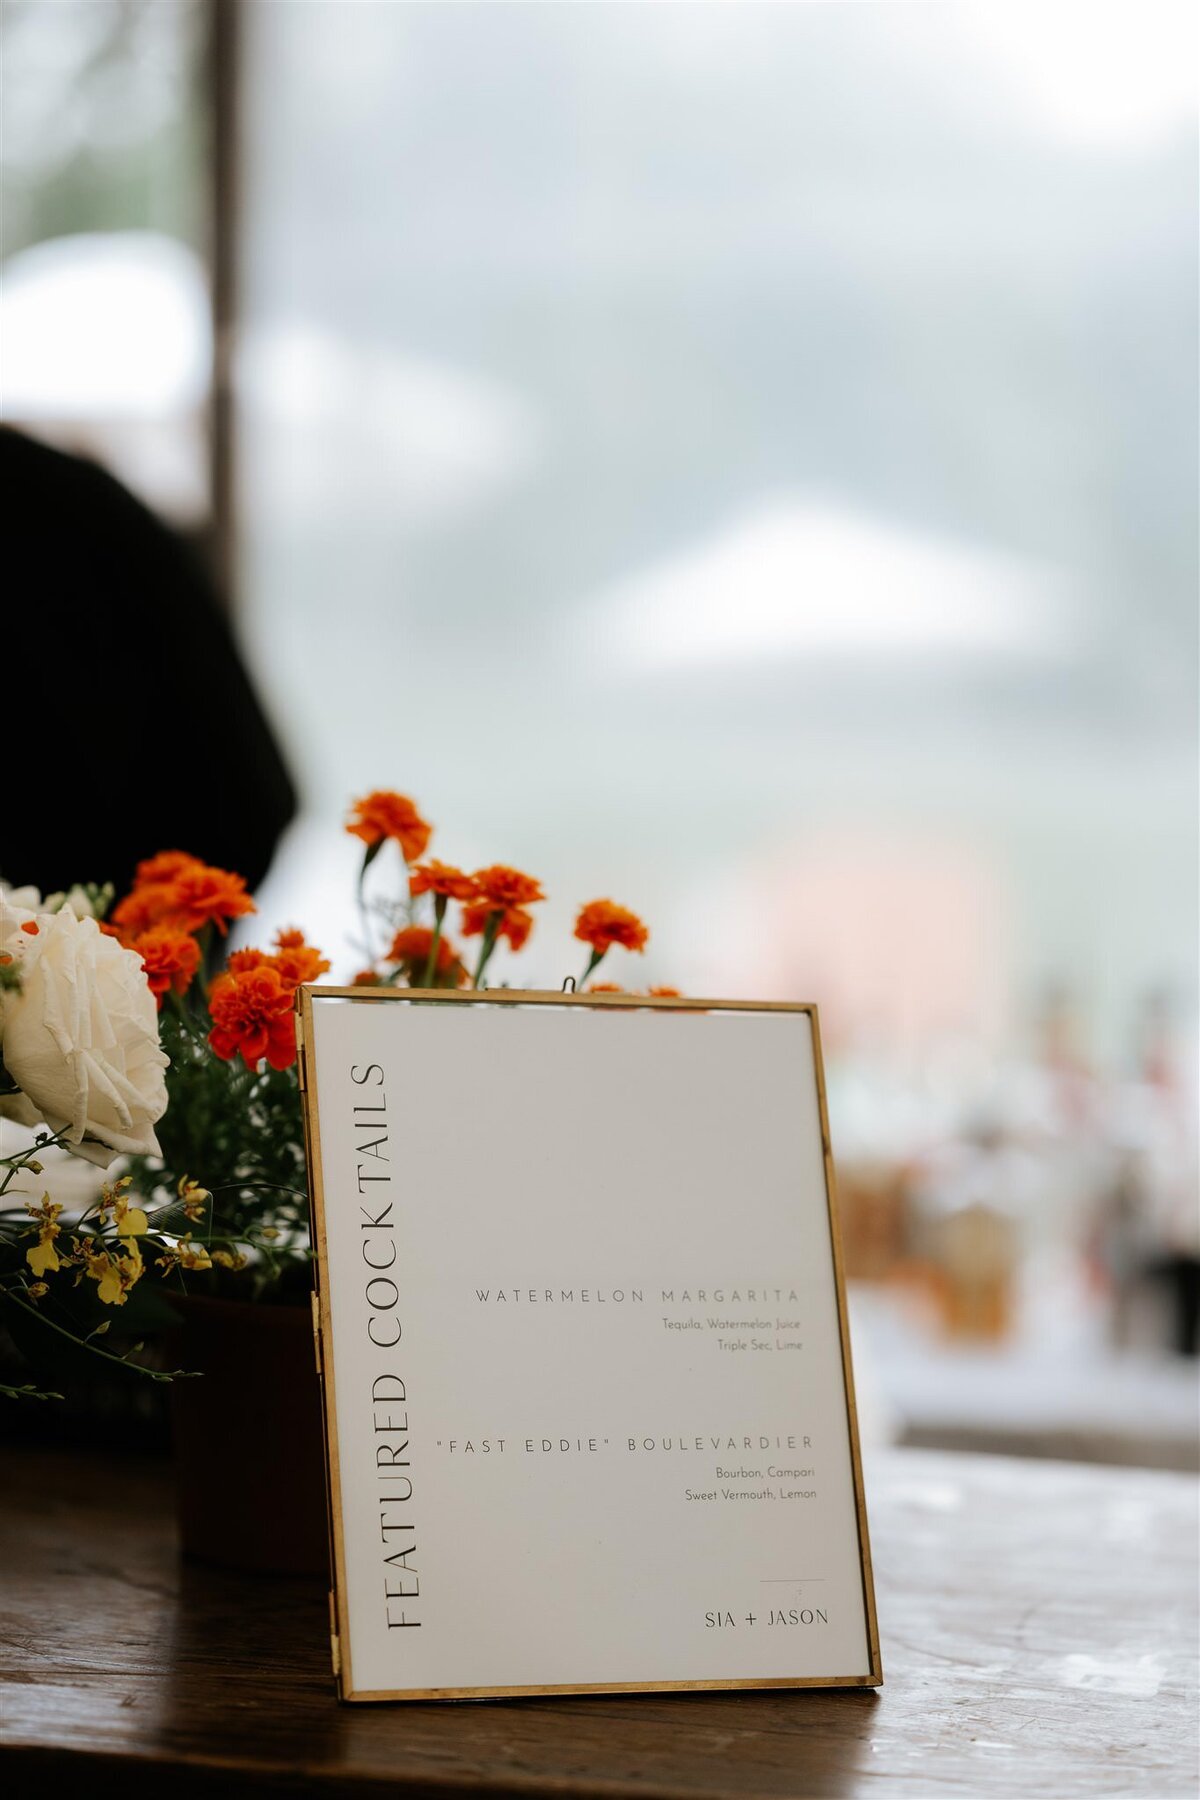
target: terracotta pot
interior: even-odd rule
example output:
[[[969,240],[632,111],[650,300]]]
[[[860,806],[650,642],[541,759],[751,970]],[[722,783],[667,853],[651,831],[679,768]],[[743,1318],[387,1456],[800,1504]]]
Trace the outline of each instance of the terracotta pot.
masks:
[[[173,1350],[179,1368],[203,1371],[196,1378],[175,1381],[171,1388],[181,1547],[185,1554],[225,1566],[268,1573],[327,1574],[329,1566],[320,1389],[314,1362],[312,1322],[309,1308],[190,1297],[179,1305],[183,1321]]]

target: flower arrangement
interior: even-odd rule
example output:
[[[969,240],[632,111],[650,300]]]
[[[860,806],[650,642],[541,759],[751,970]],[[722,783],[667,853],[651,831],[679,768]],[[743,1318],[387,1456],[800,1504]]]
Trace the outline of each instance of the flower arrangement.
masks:
[[[170,1296],[196,1291],[267,1301],[301,1300],[310,1286],[306,1173],[294,1019],[296,991],[330,971],[331,962],[296,929],[278,931],[270,948],[227,948],[230,928],[257,910],[241,876],[168,850],[139,864],[132,890],[114,905],[112,890],[81,886],[44,900],[33,890],[0,889],[0,1115],[34,1129],[28,1143],[0,1157],[0,1306],[11,1336],[31,1363],[53,1342],[161,1381],[176,1375],[142,1356],[146,1341],[176,1318]],[[360,985],[482,989],[499,943],[518,953],[528,944],[544,894],[540,880],[498,863],[470,872],[426,856],[434,831],[409,796],[377,790],[354,802],[345,829],[364,844],[358,882]],[[614,948],[641,954],[650,934],[637,915],[605,898],[580,907],[573,934],[587,951],[580,987]],[[109,1172],[95,1200],[72,1212],[34,1184],[53,1145],[99,1164]],[[368,872],[392,845],[402,878],[383,897],[368,898]],[[32,1383],[0,1386],[10,1396],[51,1397],[51,1391]]]

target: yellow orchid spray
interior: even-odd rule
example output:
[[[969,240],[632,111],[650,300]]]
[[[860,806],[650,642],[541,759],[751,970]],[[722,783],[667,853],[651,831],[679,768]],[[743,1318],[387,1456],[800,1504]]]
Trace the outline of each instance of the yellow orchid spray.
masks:
[[[177,1194],[184,1213],[188,1220],[193,1223],[200,1223],[203,1219],[205,1211],[212,1198],[211,1192],[185,1174],[180,1178],[177,1188]]]
[[[63,1209],[62,1205],[51,1200],[49,1194],[45,1192],[40,1203],[26,1202],[26,1209],[35,1222],[38,1233],[38,1243],[27,1251],[25,1259],[33,1274],[40,1280],[48,1271],[55,1272],[62,1267],[55,1243],[62,1229],[58,1222]]]
[[[83,1275],[97,1283],[97,1297],[103,1304],[117,1306],[125,1304],[129,1294],[144,1272],[144,1262],[135,1237],[122,1238],[120,1251],[95,1249],[92,1242],[80,1241],[80,1253],[84,1261]]]

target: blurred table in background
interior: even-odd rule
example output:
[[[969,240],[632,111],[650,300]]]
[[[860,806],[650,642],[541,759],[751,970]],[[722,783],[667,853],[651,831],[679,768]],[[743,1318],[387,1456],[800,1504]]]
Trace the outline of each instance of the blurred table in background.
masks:
[[[325,1593],[319,1583],[240,1576],[181,1562],[176,1553],[169,1467],[153,1459],[12,1450],[0,1513],[6,1577],[0,1788],[15,1795],[119,1793],[123,1796],[233,1794],[600,1796],[680,1800],[684,1796],[1004,1796],[1192,1796],[1196,1791],[1196,1484],[1182,1475],[900,1450],[868,1458],[867,1474],[886,1686],[880,1694],[853,1690],[555,1698],[439,1706],[339,1707],[331,1690]]]
[[[875,1435],[906,1446],[1188,1471],[1200,1469],[1200,1403],[1196,1361],[1161,1352],[1113,1349],[1070,1317],[1070,1295],[1064,1292],[1057,1324],[1038,1320],[1020,1334],[994,1345],[945,1340],[916,1321],[902,1292],[857,1283],[850,1293],[856,1368],[868,1418],[879,1420]]]

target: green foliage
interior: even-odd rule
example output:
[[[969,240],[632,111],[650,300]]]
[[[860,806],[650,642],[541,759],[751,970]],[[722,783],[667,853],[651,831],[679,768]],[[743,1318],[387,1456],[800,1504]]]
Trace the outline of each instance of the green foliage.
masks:
[[[224,1063],[207,1045],[207,1022],[180,1008],[164,1011],[160,1039],[172,1062],[167,1075],[169,1106],[156,1128],[163,1164],[141,1158],[129,1165],[135,1191],[149,1200],[174,1198],[184,1177],[207,1187],[213,1198],[193,1236],[213,1251],[223,1248],[249,1255],[248,1267],[237,1271],[221,1268],[187,1274],[188,1291],[228,1293],[246,1298],[288,1300],[310,1285],[307,1191],[301,1103],[296,1068],[250,1070],[241,1059]]]

